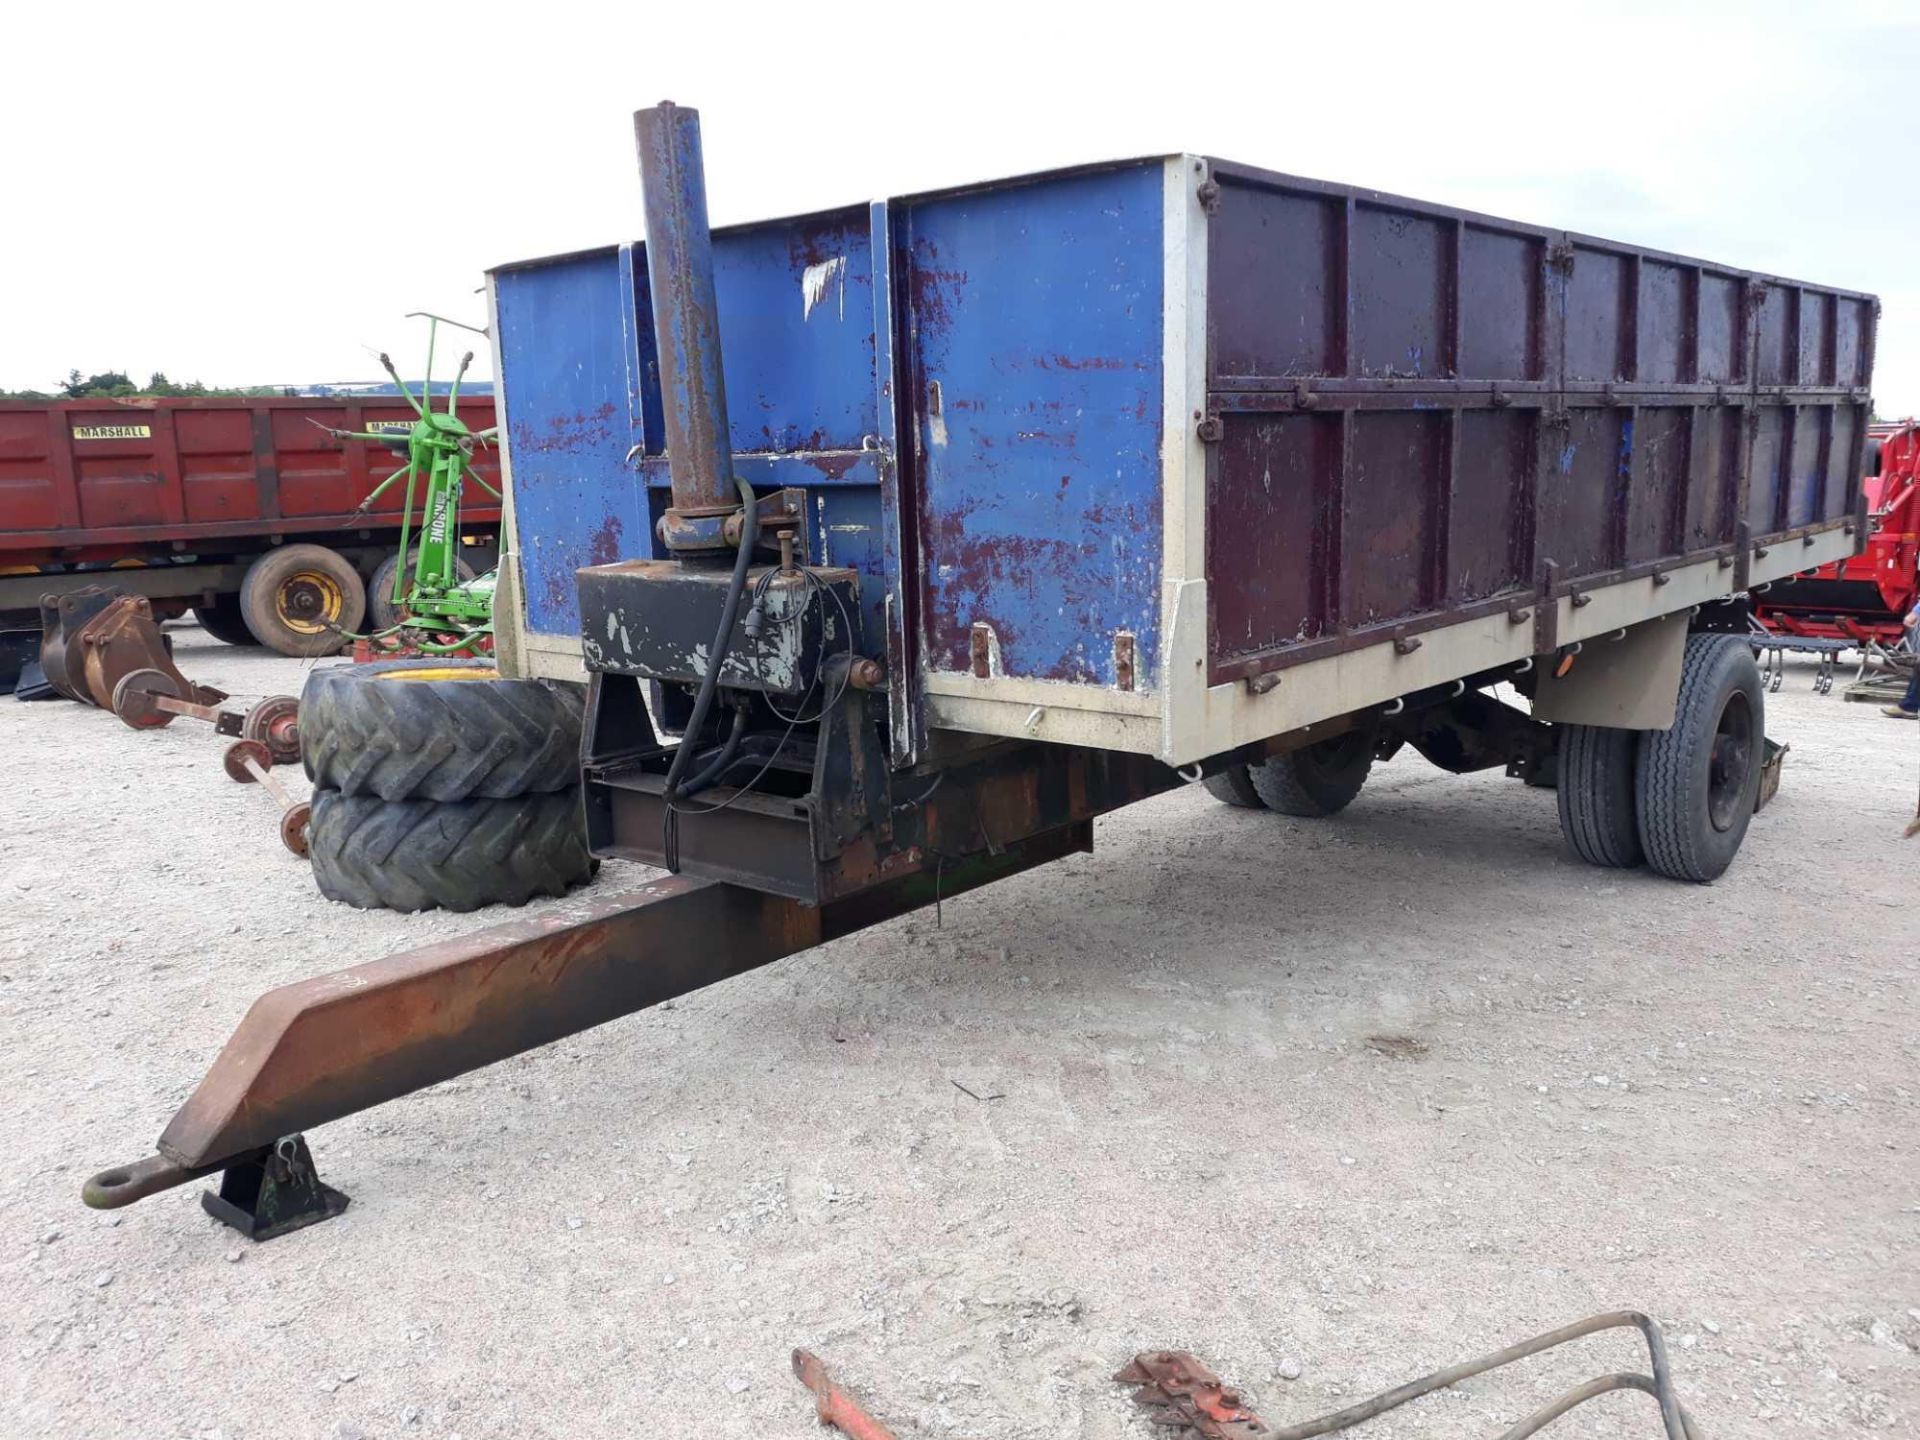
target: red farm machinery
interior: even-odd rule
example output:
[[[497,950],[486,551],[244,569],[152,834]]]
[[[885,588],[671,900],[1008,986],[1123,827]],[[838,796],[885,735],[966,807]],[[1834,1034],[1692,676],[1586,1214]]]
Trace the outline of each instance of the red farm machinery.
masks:
[[[1920,421],[1910,419],[1870,427],[1862,494],[1868,515],[1865,548],[1858,554],[1807,569],[1755,596],[1755,616],[1773,635],[1800,639],[1845,641],[1858,646],[1896,647],[1902,638],[1904,620],[1920,600]]]

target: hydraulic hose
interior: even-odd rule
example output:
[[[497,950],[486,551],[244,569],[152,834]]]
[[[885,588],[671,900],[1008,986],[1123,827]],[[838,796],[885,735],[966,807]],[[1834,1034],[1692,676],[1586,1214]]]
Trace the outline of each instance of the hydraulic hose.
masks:
[[[737,706],[729,732],[719,755],[690,780],[685,781],[680,793],[681,797],[693,796],[710,787],[734,764],[747,729],[750,707],[743,703]]]
[[[694,702],[694,706],[668,771],[665,784],[665,799],[669,810],[680,794],[680,786],[717,690],[720,671],[728,654],[739,609],[747,587],[747,578],[757,533],[757,496],[747,481],[735,477],[742,502],[742,521],[740,540],[728,591],[709,656],[709,663]],[[743,728],[744,721],[737,715],[735,725],[736,736]]]

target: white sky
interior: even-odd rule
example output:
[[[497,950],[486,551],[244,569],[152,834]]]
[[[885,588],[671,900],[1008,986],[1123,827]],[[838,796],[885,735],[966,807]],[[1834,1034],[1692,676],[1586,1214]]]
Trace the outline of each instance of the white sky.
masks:
[[[491,264],[639,236],[640,201],[629,114],[664,97],[702,110],[712,219],[718,224],[1118,155],[1188,150],[1478,209],[1882,296],[1876,399],[1882,415],[1920,412],[1920,68],[1920,4],[1842,0],[1793,5],[1388,4],[958,4],[636,4],[252,4],[16,6],[7,20],[8,78],[0,94],[0,388],[51,387],[73,366],[236,384],[377,378],[380,348],[414,374],[423,338],[402,315],[421,308],[482,320],[481,272]]]

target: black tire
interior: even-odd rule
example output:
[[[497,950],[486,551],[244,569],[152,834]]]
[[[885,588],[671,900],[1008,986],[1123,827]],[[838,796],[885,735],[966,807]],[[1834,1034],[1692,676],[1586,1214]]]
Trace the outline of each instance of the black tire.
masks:
[[[395,575],[400,568],[401,558],[397,550],[380,562],[367,583],[367,621],[369,630],[375,632],[387,630],[398,624],[400,619],[399,609],[391,600]],[[456,555],[455,572],[462,582],[475,578],[474,570],[464,557]],[[408,552],[406,563],[410,578],[418,553],[417,548]]]
[[[1673,726],[1642,733],[1637,764],[1637,801],[1640,837],[1649,867],[1668,877],[1706,883],[1724,873],[1742,843],[1754,811],[1764,759],[1764,691],[1751,646],[1745,636],[1700,634],[1688,638]]]
[[[1360,793],[1374,760],[1374,737],[1368,732],[1355,731],[1275,756],[1247,768],[1252,787],[1265,806],[1282,814],[1306,818],[1323,818],[1341,811]]]
[[[1636,802],[1636,777],[1641,731],[1568,724],[1559,726],[1556,788],[1561,831],[1577,858],[1599,867],[1630,868],[1640,865],[1644,857],[1639,832]]]
[[[360,908],[411,912],[433,908],[465,912],[490,904],[521,905],[538,896],[558,896],[593,875],[578,787],[557,793],[443,803],[419,800],[390,803],[373,796],[348,796],[328,789],[315,791],[307,839],[315,880],[325,898]]]
[[[303,658],[333,654],[343,646],[342,632],[357,631],[365,616],[366,588],[355,566],[341,554],[321,545],[297,544],[280,547],[257,558],[246,572],[240,593],[241,611],[249,630],[260,643],[282,654]]]
[[[1261,809],[1266,807],[1254,786],[1249,774],[1249,767],[1243,763],[1234,763],[1215,775],[1205,777],[1202,784],[1218,800],[1233,807]]]
[[[583,704],[580,688],[547,681],[501,679],[492,660],[407,659],[316,669],[308,678],[300,701],[300,731],[305,770],[316,786],[391,801],[423,799],[445,802],[557,792],[577,785]]]
[[[251,646],[257,643],[241,611],[240,600],[238,594],[224,594],[217,597],[213,605],[192,606],[192,613],[202,629],[213,638],[229,645]]]

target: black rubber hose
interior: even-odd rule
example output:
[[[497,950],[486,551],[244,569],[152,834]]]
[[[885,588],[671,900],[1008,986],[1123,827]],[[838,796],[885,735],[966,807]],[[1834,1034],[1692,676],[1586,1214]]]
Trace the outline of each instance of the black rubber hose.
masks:
[[[736,708],[732,725],[718,757],[685,783],[679,794],[683,798],[699,794],[717,781],[724,772],[734,764],[746,732],[750,709],[750,705],[742,704]]]
[[[742,523],[739,546],[729,588],[710,654],[708,668],[697,693],[692,712],[670,765],[665,784],[665,799],[669,807],[678,797],[680,784],[717,689],[720,671],[728,653],[741,601],[744,595],[757,532],[757,496],[746,480],[735,478],[742,500]]]

